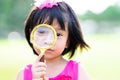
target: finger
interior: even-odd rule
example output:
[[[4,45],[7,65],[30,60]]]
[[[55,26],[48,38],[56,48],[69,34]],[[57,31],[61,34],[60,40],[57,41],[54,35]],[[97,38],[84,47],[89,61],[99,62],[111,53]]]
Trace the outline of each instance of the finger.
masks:
[[[37,76],[40,78],[42,76],[46,75],[46,72],[44,71],[40,72],[37,72]]]
[[[36,62],[40,62],[40,60],[43,55],[39,54],[35,62],[38,63]]]
[[[45,67],[46,68],[47,67],[46,63],[42,62],[38,62],[35,66],[36,67]]]
[[[46,72],[44,71],[40,72],[37,72],[36,74],[36,78],[39,79],[43,78],[46,74]]]
[[[46,63],[46,60],[44,60],[44,63]]]
[[[46,68],[44,67],[39,67],[39,69],[38,67],[36,71],[39,72],[46,71]]]
[[[44,75],[44,80],[49,80],[49,78],[45,76]]]

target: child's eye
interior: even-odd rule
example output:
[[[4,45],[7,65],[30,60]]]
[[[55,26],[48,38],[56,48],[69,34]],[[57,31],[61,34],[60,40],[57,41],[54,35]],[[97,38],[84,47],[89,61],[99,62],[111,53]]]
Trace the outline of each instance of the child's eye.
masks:
[[[63,34],[57,33],[57,37],[61,37],[62,35]]]

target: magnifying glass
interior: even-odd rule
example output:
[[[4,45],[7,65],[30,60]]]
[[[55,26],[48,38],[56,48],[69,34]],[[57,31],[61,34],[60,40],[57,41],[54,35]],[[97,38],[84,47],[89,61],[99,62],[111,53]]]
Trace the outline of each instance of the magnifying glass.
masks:
[[[50,48],[54,46],[56,42],[56,40],[57,38],[55,29],[50,25],[46,24],[41,24],[37,26],[32,30],[30,37],[30,40],[32,44],[36,47],[38,48],[36,49],[38,49],[42,52],[39,54],[42,54],[42,57],[40,61],[44,62],[44,59],[45,51]]]

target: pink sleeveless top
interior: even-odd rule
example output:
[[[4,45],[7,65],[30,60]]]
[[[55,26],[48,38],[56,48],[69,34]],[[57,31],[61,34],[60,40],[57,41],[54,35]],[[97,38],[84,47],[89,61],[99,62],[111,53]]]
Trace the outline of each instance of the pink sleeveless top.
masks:
[[[48,79],[50,80],[78,80],[78,62],[71,60],[67,63],[67,64],[63,71],[55,77],[51,78]],[[32,80],[32,74],[31,69],[32,65],[30,64],[31,65],[27,65],[24,69],[24,80]]]

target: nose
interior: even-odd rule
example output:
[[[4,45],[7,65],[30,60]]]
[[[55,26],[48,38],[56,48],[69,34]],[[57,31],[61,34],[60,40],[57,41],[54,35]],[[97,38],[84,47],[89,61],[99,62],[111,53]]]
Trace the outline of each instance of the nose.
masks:
[[[44,40],[44,46],[45,44],[47,48],[48,45],[48,47],[52,45],[54,41],[54,38],[53,40],[51,36],[47,36]]]
[[[44,41],[44,45],[51,45],[52,44],[52,40],[48,39],[45,39]]]

